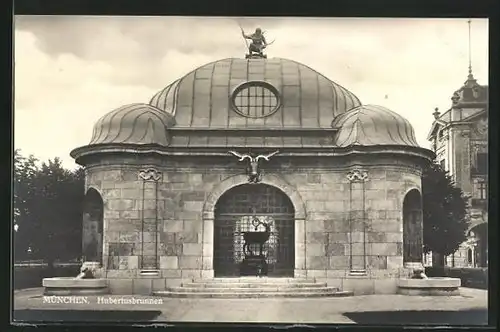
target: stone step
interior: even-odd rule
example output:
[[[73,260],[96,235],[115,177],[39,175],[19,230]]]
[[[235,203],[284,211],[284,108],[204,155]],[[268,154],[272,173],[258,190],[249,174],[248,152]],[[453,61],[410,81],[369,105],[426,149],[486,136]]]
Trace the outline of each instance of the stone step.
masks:
[[[201,279],[197,279],[193,280],[193,283],[272,283],[287,284],[291,283],[295,284],[300,283],[313,283],[316,281],[312,279],[300,278],[280,278],[258,277],[235,277],[233,278],[221,278]]]
[[[265,283],[249,282],[245,283],[231,282],[224,283],[218,282],[192,282],[188,283],[183,283],[181,287],[199,288],[203,289],[204,288],[289,288],[293,289],[298,288],[318,288],[325,287],[328,285],[325,283],[317,283],[311,282],[305,283]]]
[[[301,288],[267,287],[246,288],[238,287],[216,287],[212,288],[196,287],[171,287],[166,290],[175,293],[316,293],[327,293],[336,292],[340,290],[335,287],[305,287]]]
[[[231,293],[199,292],[192,293],[168,291],[158,291],[153,294],[157,296],[175,298],[218,298],[222,299],[235,298],[299,298],[322,297],[341,297],[352,296],[353,292],[341,291],[315,292],[267,292],[263,293],[251,292],[233,292]]]

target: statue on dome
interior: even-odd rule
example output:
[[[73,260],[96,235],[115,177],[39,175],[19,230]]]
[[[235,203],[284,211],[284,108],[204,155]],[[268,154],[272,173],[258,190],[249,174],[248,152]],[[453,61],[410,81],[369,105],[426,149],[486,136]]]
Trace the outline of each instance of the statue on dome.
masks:
[[[254,56],[265,58],[267,57],[263,52],[265,48],[275,42],[267,43],[264,33],[260,28],[257,28],[253,34],[247,35],[241,26],[240,27],[242,35],[245,40],[249,52],[245,58],[250,58]],[[248,46],[247,39],[253,41]]]

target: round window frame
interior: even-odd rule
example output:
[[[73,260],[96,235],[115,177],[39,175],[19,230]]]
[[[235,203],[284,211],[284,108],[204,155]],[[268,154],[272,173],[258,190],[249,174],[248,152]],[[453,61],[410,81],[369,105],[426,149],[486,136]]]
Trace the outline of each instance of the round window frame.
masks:
[[[276,87],[269,83],[264,81],[260,81],[254,80],[256,81],[250,81],[244,82],[235,87],[232,92],[230,98],[231,109],[241,116],[254,119],[265,118],[271,116],[277,112],[282,106],[282,102],[281,95]],[[235,102],[237,95],[243,90],[251,87],[261,87],[269,90],[275,97],[277,101],[277,105],[268,113],[264,115],[254,116],[243,113],[238,107]]]

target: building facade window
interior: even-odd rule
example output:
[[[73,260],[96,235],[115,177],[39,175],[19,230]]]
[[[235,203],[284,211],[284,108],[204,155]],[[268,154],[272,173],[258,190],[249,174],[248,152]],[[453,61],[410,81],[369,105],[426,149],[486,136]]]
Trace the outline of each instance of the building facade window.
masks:
[[[234,111],[243,116],[251,118],[260,118],[269,116],[275,113],[281,105],[280,95],[278,91],[275,87],[268,83],[260,81],[251,81],[239,85],[234,91],[231,97],[231,103]]]
[[[478,152],[476,156],[476,163],[474,166],[474,173],[477,174],[485,175],[487,174],[488,162],[488,157],[487,153],[482,152]]]
[[[444,130],[440,129],[438,132],[438,138],[440,141],[443,140],[444,136]]]
[[[480,182],[478,183],[479,195],[479,199],[487,200],[487,184],[484,182]]]
[[[446,170],[446,164],[444,159],[440,160],[440,163],[439,163],[442,169],[445,170]]]

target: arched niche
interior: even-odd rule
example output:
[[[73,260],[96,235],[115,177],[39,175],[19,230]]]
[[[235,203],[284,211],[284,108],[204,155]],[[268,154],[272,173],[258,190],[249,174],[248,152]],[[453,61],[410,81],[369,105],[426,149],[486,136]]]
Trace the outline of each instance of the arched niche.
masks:
[[[83,206],[83,215],[82,250],[85,261],[98,262],[102,263],[103,245],[103,215],[104,205],[103,200],[98,191],[93,188],[89,188],[85,196]]]
[[[412,189],[405,195],[403,203],[403,259],[404,263],[413,262],[421,262],[423,255],[423,224],[422,201],[420,192],[416,189]]]
[[[488,230],[487,223],[483,222],[471,228],[469,235],[475,239],[474,262],[475,267],[487,267],[488,263]]]

